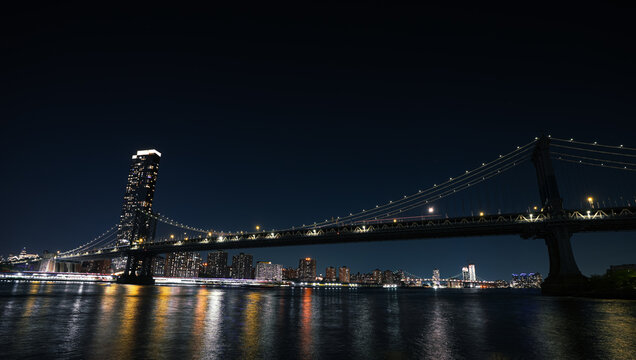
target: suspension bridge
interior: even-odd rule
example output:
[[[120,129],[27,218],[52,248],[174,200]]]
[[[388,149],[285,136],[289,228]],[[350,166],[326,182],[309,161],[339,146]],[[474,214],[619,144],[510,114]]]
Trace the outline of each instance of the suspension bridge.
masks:
[[[583,232],[636,231],[636,192],[634,178],[636,171],[636,149],[618,145],[605,145],[543,136],[498,157],[423,190],[366,209],[308,224],[275,230],[239,231],[217,231],[187,225],[155,212],[138,210],[136,217],[146,224],[151,224],[152,231],[137,231],[132,241],[126,245],[116,240],[117,225],[91,241],[55,256],[54,261],[78,261],[126,257],[126,269],[119,280],[130,283],[152,283],[151,260],[160,253],[300,245],[378,241],[510,235],[544,240],[548,249],[550,271],[543,285],[543,292],[549,294],[564,294],[575,293],[585,286],[587,280],[581,273],[575,261],[570,242],[572,234]],[[524,182],[529,178],[538,186],[538,196],[516,188],[517,181],[505,177],[525,167],[521,175]],[[557,170],[564,185],[562,193],[557,185]],[[590,169],[600,170],[604,175],[585,173]],[[534,176],[528,177],[528,163],[533,167]],[[517,201],[512,207],[504,205],[510,198]],[[489,192],[485,184],[492,184]]]

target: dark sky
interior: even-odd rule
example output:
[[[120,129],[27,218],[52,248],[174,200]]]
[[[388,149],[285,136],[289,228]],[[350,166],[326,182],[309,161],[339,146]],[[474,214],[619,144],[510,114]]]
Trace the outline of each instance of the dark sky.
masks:
[[[2,87],[0,144],[2,209],[0,254],[17,253],[23,246],[32,251],[66,249],[89,240],[118,221],[130,156],[138,149],[155,148],[163,153],[154,209],[191,225],[222,230],[285,227],[341,215],[406,195],[474,167],[543,134],[611,144],[635,144],[636,52],[634,48],[633,8],[612,4],[598,4],[593,8],[398,8],[360,3],[295,5],[277,9],[252,6],[244,2],[241,8],[152,7],[115,8],[68,4],[2,11],[0,83]],[[349,265],[354,272],[398,268],[427,276],[437,266],[444,276],[456,275],[467,261],[475,261],[479,277],[508,279],[512,272],[548,271],[547,251],[542,240],[523,240],[514,236],[278,248],[248,250],[257,259],[297,266],[298,257],[316,256],[320,273],[327,266]],[[575,235],[572,246],[583,273],[603,273],[609,264],[636,263],[634,233]],[[538,198],[536,186],[523,191]],[[523,175],[532,182],[535,176],[530,170]]]

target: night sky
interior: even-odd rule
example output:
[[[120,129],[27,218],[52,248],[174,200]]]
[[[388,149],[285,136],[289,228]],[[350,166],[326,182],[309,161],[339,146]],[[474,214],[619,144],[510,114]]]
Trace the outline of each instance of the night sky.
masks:
[[[1,162],[0,193],[2,201],[0,254],[18,253],[24,245],[30,251],[67,249],[89,240],[118,222],[130,156],[140,149],[154,148],[163,153],[153,209],[185,223],[215,230],[252,230],[256,224],[268,229],[302,224],[345,214],[412,193],[491,160],[543,134],[636,147],[636,54],[633,27],[634,9],[605,3],[586,9],[436,8],[401,9],[358,3],[291,6],[277,9],[245,5],[241,8],[101,8],[59,4],[3,11],[1,39]],[[297,267],[299,257],[316,257],[321,274],[326,266],[348,265],[355,272],[399,268],[428,277],[435,267],[445,276],[456,275],[467,262],[475,262],[479,278],[509,280],[511,272],[548,272],[547,250],[542,240],[524,240],[517,237],[493,237],[274,248],[246,250],[260,259]],[[583,274],[603,273],[610,264],[636,263],[635,233],[574,235],[573,248]],[[539,199],[533,171],[522,174],[531,185],[519,190]]]

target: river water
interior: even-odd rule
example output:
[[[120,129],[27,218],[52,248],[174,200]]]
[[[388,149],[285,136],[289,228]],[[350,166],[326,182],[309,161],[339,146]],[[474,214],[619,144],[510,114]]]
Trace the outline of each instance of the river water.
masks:
[[[472,289],[402,289],[222,288],[49,283],[1,282],[0,287],[0,358],[153,359],[390,359],[518,359],[636,359],[636,301],[545,297],[534,291],[499,289],[482,290]]]

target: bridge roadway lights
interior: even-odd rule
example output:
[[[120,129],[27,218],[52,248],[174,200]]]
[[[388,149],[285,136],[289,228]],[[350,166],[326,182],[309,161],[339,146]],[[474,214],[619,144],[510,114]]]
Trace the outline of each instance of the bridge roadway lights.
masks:
[[[138,252],[132,253],[132,252],[128,254],[125,270],[123,274],[117,278],[117,283],[124,284],[149,285],[154,285],[155,281],[152,275],[152,269],[153,255],[145,252]]]
[[[582,275],[575,261],[570,242],[571,235],[566,227],[562,227],[552,229],[546,234],[542,236],[545,240],[548,249],[550,266],[549,274],[541,286],[543,295],[580,295],[588,290],[589,282],[588,278]]]

